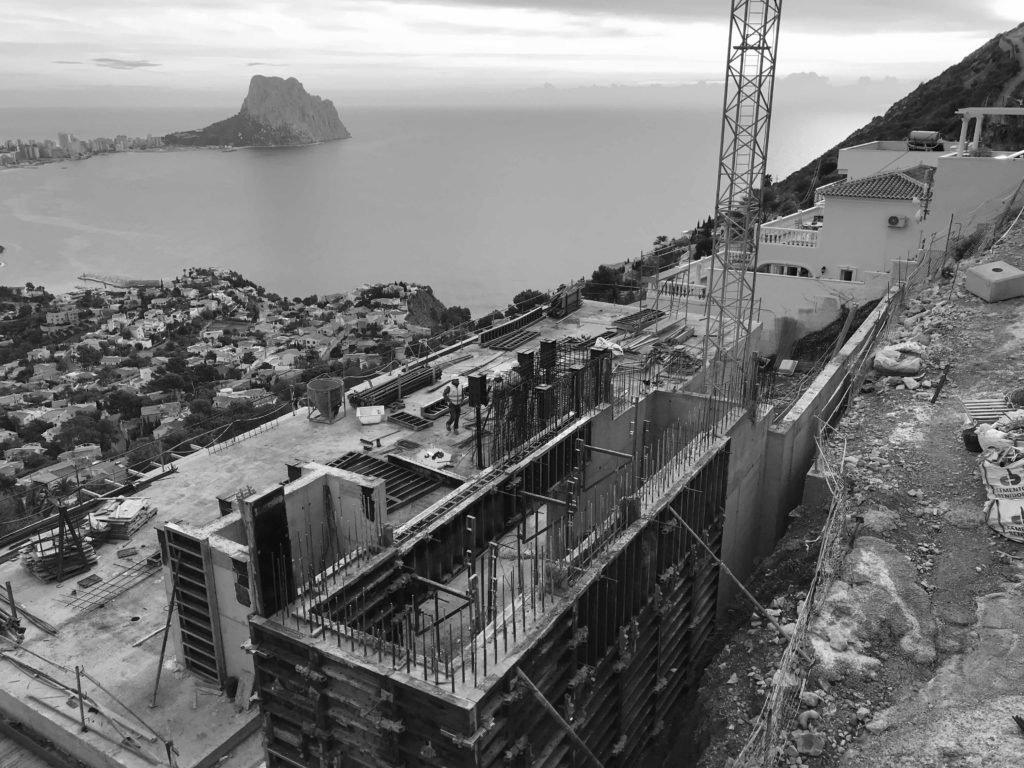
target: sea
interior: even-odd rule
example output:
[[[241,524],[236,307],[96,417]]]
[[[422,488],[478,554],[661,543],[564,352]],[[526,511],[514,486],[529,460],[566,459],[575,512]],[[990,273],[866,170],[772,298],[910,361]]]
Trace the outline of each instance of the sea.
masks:
[[[503,307],[523,288],[547,289],[590,274],[598,265],[636,258],[657,236],[682,234],[713,212],[720,131],[719,109],[679,106],[355,106],[341,110],[352,139],[297,148],[206,149],[130,152],[0,171],[0,285],[33,282],[57,293],[75,287],[84,273],[168,280],[192,265],[231,268],[280,295],[304,297],[350,290],[365,282],[402,280],[431,285],[441,302],[469,307],[475,316]],[[0,138],[56,138],[57,131],[70,131],[81,137],[158,134],[206,125],[232,110],[66,110],[0,109]],[[870,111],[840,104],[774,115],[768,165],[776,179],[801,166],[870,119]]]

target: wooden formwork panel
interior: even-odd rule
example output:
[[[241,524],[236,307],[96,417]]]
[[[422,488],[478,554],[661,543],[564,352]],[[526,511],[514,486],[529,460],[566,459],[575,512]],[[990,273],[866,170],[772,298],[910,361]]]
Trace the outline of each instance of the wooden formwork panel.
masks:
[[[520,754],[520,744],[527,745],[525,752],[531,756],[531,765],[556,764],[546,762],[572,746],[559,747],[564,733],[548,712],[533,701],[533,694],[511,673],[491,689],[491,694],[478,706],[482,720],[494,715],[495,727],[485,735],[480,745],[480,766],[506,766],[506,753]],[[575,652],[572,646],[573,630],[572,611],[566,611],[547,631],[520,665],[524,672],[565,719],[572,719],[566,702],[573,699],[573,691],[569,684],[575,674]]]
[[[455,739],[470,741],[476,729],[473,712],[449,702],[442,696],[434,696],[404,683],[396,682],[393,687],[393,715],[405,727],[397,739],[397,750],[400,761],[410,768],[420,765],[438,766],[442,765],[454,768],[471,768],[477,765],[475,750],[470,746],[460,746]],[[421,754],[428,742],[436,757],[426,762]]]
[[[257,689],[261,699],[265,720],[264,732],[268,749],[269,766],[320,766],[322,758],[331,760],[335,755],[347,765],[377,768],[394,764],[393,734],[381,728],[381,676],[352,667],[307,646],[302,639],[293,639],[280,632],[253,625],[252,634],[259,651],[255,656]],[[366,713],[378,713],[377,718],[367,717]]]
[[[588,689],[585,701],[581,707],[583,720],[579,730],[581,737],[597,755],[608,754],[616,738],[618,711],[617,681],[614,668],[615,660],[612,654],[607,654],[603,660],[594,668],[593,681]]]

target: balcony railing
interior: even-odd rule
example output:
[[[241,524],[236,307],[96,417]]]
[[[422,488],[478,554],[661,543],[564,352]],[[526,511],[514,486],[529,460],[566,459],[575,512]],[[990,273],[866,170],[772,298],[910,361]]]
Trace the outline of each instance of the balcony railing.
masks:
[[[761,227],[760,232],[760,243],[763,244],[803,247],[816,247],[818,243],[818,231],[813,229],[803,229],[768,227]]]

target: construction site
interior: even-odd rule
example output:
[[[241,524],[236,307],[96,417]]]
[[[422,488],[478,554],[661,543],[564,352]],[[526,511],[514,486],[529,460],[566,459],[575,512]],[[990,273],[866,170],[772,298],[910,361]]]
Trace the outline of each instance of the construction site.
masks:
[[[923,251],[891,283],[858,328],[846,322],[821,368],[782,394],[771,361],[758,355],[761,328],[756,293],[760,187],[766,168],[780,13],[780,0],[732,2],[713,254],[701,280],[684,264],[649,280],[639,304],[624,306],[581,299],[578,285],[564,288],[546,303],[348,390],[335,378],[313,381],[308,404],[264,427],[155,468],[121,499],[81,514],[55,504],[53,519],[10,545],[18,558],[0,557],[1,712],[3,735],[58,766],[223,768],[368,768],[659,765],[665,751],[690,735],[686,716],[716,645],[716,630],[730,606],[754,609],[744,585],[786,530],[788,512],[825,485],[813,467],[820,440],[843,416],[870,365],[874,344],[917,289],[941,267],[941,252]],[[768,766],[785,721],[760,725]],[[462,422],[450,429],[452,397],[461,403]],[[794,646],[779,673],[787,673],[805,649]]]

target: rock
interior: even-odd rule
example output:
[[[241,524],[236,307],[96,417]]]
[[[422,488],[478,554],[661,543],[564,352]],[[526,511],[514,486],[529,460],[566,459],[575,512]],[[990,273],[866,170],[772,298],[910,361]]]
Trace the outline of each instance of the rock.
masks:
[[[856,713],[858,720],[863,721],[867,720],[871,715],[871,711],[866,707],[859,707]]]
[[[935,613],[940,620],[950,625],[958,627],[965,627],[973,625],[977,619],[977,612],[975,607],[970,608],[954,604],[943,603],[936,606]]]
[[[814,693],[809,691],[805,691],[800,695],[801,704],[811,708],[817,707],[821,702],[821,697]]]
[[[909,377],[904,377],[902,380],[905,387],[909,390],[915,390],[919,388],[920,384],[916,379]]]
[[[880,508],[866,511],[862,513],[864,529],[876,533],[883,534],[893,531],[898,527],[899,519],[899,514],[893,510],[881,506]]]
[[[887,347],[876,352],[873,365],[876,370],[882,373],[897,376],[913,376],[919,374],[923,368],[923,360],[915,354],[905,354],[894,347]]]
[[[819,756],[824,752],[826,741],[825,734],[803,731],[797,733],[794,737],[794,743],[798,752],[802,755],[807,755],[813,757]]]
[[[239,112],[234,116],[210,125],[203,129],[169,134],[163,137],[164,144],[188,146],[279,146],[307,144],[349,138],[350,134],[343,124],[332,102],[307,93],[298,79],[254,75],[251,79],[248,93]]]
[[[890,726],[884,718],[878,718],[865,724],[865,730],[872,733],[877,734],[886,730]]]
[[[798,715],[797,720],[798,724],[801,729],[808,730],[811,728],[811,723],[820,720],[820,715],[815,709],[808,709]]]
[[[978,508],[974,506],[956,505],[949,508],[944,517],[945,521],[955,527],[964,530],[970,530],[984,525],[985,521],[982,511]]]
[[[871,536],[860,536],[846,559],[843,576],[832,584],[818,614],[811,624],[811,632],[821,638],[828,638],[833,657],[837,651],[847,663],[859,666],[867,665],[870,658],[843,647],[841,640],[832,648],[832,643],[843,637],[856,650],[876,642],[888,643],[895,639],[902,655],[920,664],[930,664],[937,658],[934,643],[936,629],[928,594],[917,582],[918,575],[915,566],[891,544]],[[825,667],[838,660],[825,659]]]
[[[772,679],[772,683],[777,687],[784,688],[790,688],[797,687],[801,684],[799,678],[791,672],[785,671],[780,669],[776,671]]]
[[[729,685],[734,685],[738,683],[739,679],[737,674],[733,673],[725,683]]]

